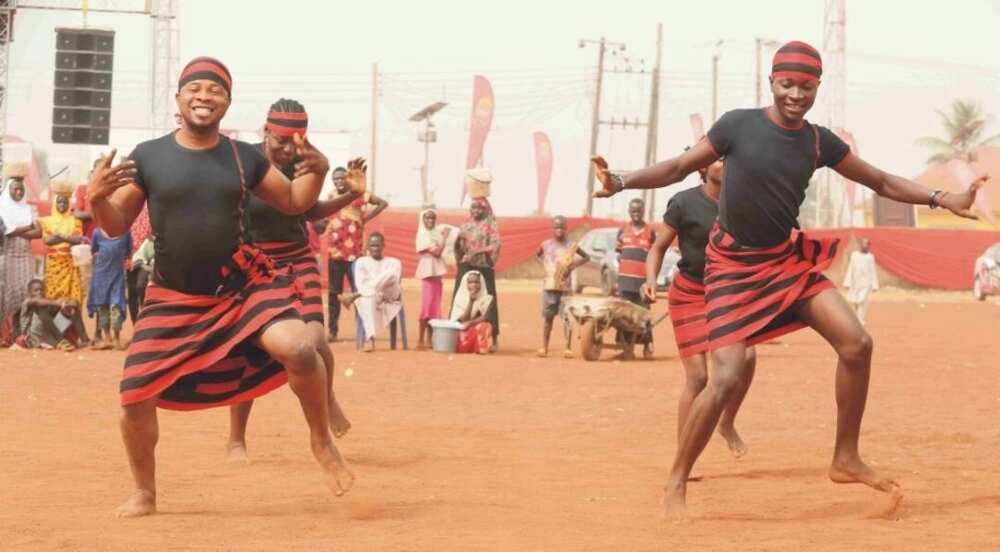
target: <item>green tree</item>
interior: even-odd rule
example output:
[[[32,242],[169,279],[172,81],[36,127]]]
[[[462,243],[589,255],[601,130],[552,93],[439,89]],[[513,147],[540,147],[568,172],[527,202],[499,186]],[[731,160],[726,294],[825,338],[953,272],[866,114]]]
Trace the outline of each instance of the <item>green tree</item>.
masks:
[[[924,137],[917,140],[917,144],[929,148],[933,154],[927,159],[928,164],[943,163],[956,158],[970,163],[976,160],[976,151],[979,147],[1000,143],[1000,134],[983,139],[982,137],[988,126],[994,121],[994,117],[985,113],[979,103],[971,100],[956,100],[952,103],[950,113],[936,109],[946,133],[946,138],[932,137]]]

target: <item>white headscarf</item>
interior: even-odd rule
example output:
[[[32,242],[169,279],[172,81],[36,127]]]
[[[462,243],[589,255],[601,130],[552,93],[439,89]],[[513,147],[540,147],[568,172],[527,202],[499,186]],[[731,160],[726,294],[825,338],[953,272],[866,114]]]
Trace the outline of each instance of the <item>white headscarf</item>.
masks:
[[[10,195],[13,179],[8,181],[7,185],[0,194],[0,216],[6,229],[6,234],[12,233],[16,228],[29,225],[33,223],[34,218],[31,205],[27,201],[27,188],[20,201],[15,201]]]
[[[472,307],[470,314],[472,318],[486,314],[492,303],[493,297],[487,292],[483,276],[479,271],[471,270],[464,275],[460,283],[459,288],[453,301],[450,315],[450,319],[457,322],[467,310],[471,301]],[[468,288],[468,277],[473,274],[478,275],[480,279],[481,285],[479,293],[475,297],[471,297]]]
[[[448,265],[453,266],[456,264],[454,249],[455,243],[458,237],[459,232],[457,227],[449,225],[438,223],[431,229],[427,229],[423,222],[424,215],[429,212],[438,213],[433,209],[425,209],[420,211],[418,218],[418,226],[415,241],[415,248],[418,253],[422,251],[444,245],[441,257]],[[445,228],[450,230],[446,240],[444,237]]]

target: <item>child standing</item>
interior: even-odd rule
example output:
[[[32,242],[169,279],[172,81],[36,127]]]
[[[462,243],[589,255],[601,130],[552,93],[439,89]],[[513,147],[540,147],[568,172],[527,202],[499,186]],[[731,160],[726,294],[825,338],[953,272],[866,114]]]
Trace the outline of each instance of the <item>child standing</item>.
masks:
[[[545,270],[542,300],[542,313],[544,320],[542,348],[537,351],[538,356],[543,357],[547,356],[554,319],[557,315],[561,316],[566,342],[564,358],[572,358],[571,345],[572,329],[563,308],[563,297],[571,293],[570,282],[570,275],[573,269],[589,260],[589,256],[582,250],[571,244],[567,238],[567,225],[565,217],[557,216],[553,218],[553,237],[542,243],[536,255],[543,263]]]
[[[96,316],[97,321],[93,349],[121,348],[120,334],[126,314],[127,305],[125,293],[125,266],[132,250],[131,233],[126,233],[116,238],[110,238],[100,229],[95,229],[91,246],[93,257],[93,271],[87,301],[87,308],[90,316]]]
[[[430,320],[441,318],[441,303],[443,292],[442,277],[447,273],[446,246],[452,233],[450,227],[438,225],[436,212],[432,209],[426,209],[420,212],[415,245],[419,258],[415,276],[422,281],[422,299],[419,320],[419,334],[418,349],[429,348],[431,344],[432,330],[429,324]]]

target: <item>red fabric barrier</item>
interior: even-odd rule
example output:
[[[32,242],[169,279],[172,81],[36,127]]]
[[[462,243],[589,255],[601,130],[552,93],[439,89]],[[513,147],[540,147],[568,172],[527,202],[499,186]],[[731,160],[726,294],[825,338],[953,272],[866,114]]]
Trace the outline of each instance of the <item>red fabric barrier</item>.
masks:
[[[904,279],[919,285],[934,288],[959,290],[972,289],[974,260],[990,246],[1000,241],[1000,232],[990,232],[971,230],[940,230],[905,228],[860,228],[852,230],[857,237],[871,239],[871,249],[879,266]]]
[[[551,217],[497,217],[501,238],[501,251],[495,270],[502,271],[513,267],[532,258],[543,241],[551,237]],[[375,231],[381,232],[386,238],[385,254],[401,259],[404,276],[412,276],[415,272],[418,259],[414,244],[417,227],[417,214],[413,212],[386,212],[366,225],[366,236]],[[620,225],[621,221],[581,217],[567,218],[569,233],[582,225],[588,228],[599,228]],[[438,223],[460,226],[469,218],[466,214],[452,214],[438,211]]]

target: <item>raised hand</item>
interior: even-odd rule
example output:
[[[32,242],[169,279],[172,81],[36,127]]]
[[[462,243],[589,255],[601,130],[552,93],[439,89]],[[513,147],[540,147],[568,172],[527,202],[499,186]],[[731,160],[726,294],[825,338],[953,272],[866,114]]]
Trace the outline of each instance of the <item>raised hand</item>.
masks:
[[[114,149],[108,154],[101,157],[89,180],[87,190],[89,201],[93,203],[105,200],[116,190],[121,187],[135,182],[136,171],[135,162],[126,158],[123,162],[113,166],[112,164],[118,149]]]
[[[367,167],[364,158],[359,157],[349,161],[347,165],[347,173],[346,178],[349,190],[356,195],[360,196],[364,194],[367,188]]]
[[[295,170],[294,177],[297,178],[303,175],[312,173],[325,176],[329,169],[329,162],[325,155],[313,146],[306,137],[297,133],[292,136],[296,150],[296,154],[299,160],[295,165]]]
[[[593,196],[597,198],[604,198],[611,197],[622,189],[619,183],[609,170],[608,164],[604,158],[598,155],[594,155],[591,159],[595,166],[595,176],[603,187],[599,190],[594,191]]]
[[[942,193],[938,200],[938,204],[942,207],[961,217],[975,220],[979,218],[972,210],[978,190],[989,180],[989,175],[983,175],[974,180],[965,192],[955,193]]]

